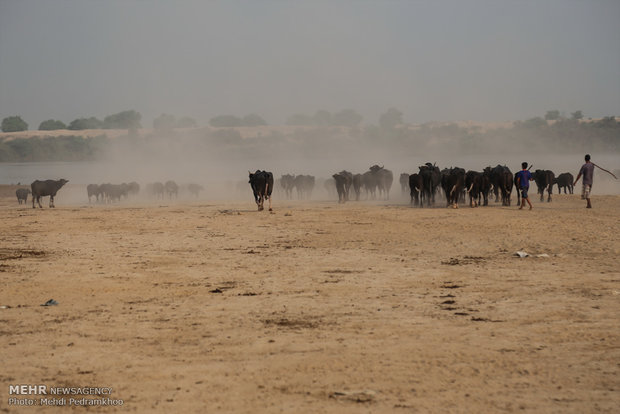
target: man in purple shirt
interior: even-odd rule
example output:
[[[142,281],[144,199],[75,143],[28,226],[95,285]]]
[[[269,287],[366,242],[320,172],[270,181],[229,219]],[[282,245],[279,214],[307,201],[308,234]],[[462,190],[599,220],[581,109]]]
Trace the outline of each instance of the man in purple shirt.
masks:
[[[590,162],[590,155],[586,153],[585,158],[586,163],[582,165],[578,175],[573,185],[574,187],[583,174],[582,189],[582,193],[581,198],[587,200],[587,208],[592,208],[590,199],[590,195],[591,189],[593,182],[594,164]]]
[[[522,170],[516,174],[517,180],[517,191],[521,190],[521,205],[518,209],[523,209],[527,200],[530,210],[532,210],[532,205],[529,199],[528,193],[529,187],[529,181],[534,180],[530,172],[527,168],[528,166],[527,162],[522,162]]]

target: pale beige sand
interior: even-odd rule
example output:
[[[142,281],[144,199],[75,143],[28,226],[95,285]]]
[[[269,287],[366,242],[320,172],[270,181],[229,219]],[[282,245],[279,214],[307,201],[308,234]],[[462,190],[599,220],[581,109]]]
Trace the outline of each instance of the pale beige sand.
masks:
[[[113,387],[112,397],[125,400],[122,408],[94,408],[88,412],[282,412],[297,413],[424,412],[551,412],[556,413],[617,412],[620,400],[620,196],[595,196],[591,211],[578,196],[555,196],[552,203],[535,202],[531,212],[501,206],[421,209],[398,204],[274,201],[274,213],[256,211],[251,201],[224,203],[163,202],[156,205],[64,206],[60,195],[53,210],[18,206],[9,190],[0,202],[0,305],[9,307],[0,309],[0,412],[34,412],[7,404],[9,384]],[[51,297],[59,302],[59,306],[39,307]],[[513,253],[522,250],[535,256],[519,259]],[[51,407],[36,412],[68,411]]]

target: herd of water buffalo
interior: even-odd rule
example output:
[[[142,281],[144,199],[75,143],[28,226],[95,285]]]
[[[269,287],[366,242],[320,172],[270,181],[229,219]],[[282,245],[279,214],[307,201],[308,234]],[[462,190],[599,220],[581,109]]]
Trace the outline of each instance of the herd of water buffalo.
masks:
[[[501,198],[502,205],[510,206],[512,190],[516,185],[516,177],[507,166],[486,167],[483,171],[466,171],[461,167],[441,169],[433,163],[427,163],[419,167],[419,171],[413,174],[401,173],[399,180],[403,194],[409,193],[412,206],[425,207],[435,206],[436,195],[443,195],[446,201],[446,206],[458,207],[459,202],[464,202],[468,198],[470,206],[488,205],[489,195],[494,195],[497,203]],[[344,170],[335,174],[323,183],[329,196],[338,197],[339,204],[352,200],[351,191],[353,188],[354,200],[382,198],[388,200],[394,177],[392,171],[378,165],[373,165],[365,173],[355,174]],[[103,203],[112,203],[136,194],[140,191],[140,185],[135,182],[118,184],[88,184],[87,189],[88,200]],[[548,193],[547,202],[551,201],[554,185],[558,185],[558,192],[573,193],[573,176],[569,173],[564,173],[557,176],[550,170],[536,170],[532,174],[540,195],[540,200],[544,201],[544,192]],[[50,207],[54,207],[54,198],[59,189],[69,181],[62,179],[58,180],[33,181],[30,189],[20,188],[15,192],[19,203],[26,203],[28,194],[32,194],[33,209],[36,201],[41,208],[40,197],[50,196]],[[298,199],[310,199],[315,185],[315,177],[308,175],[296,175],[286,174],[276,181],[283,191],[284,197],[291,199],[296,189]],[[258,209],[263,210],[264,201],[268,200],[271,211],[271,196],[274,189],[274,178],[271,172],[258,170],[249,174],[249,181]],[[146,193],[152,197],[159,199],[178,197],[179,186],[173,181],[151,183],[146,186]],[[204,188],[197,184],[190,184],[185,187],[191,194],[197,197]],[[521,194],[517,190],[518,203]]]
[[[412,205],[430,207],[435,205],[436,195],[443,194],[447,205],[455,208],[468,197],[470,206],[488,205],[489,194],[494,194],[496,203],[501,199],[502,205],[510,206],[513,187],[516,187],[516,177],[507,166],[486,167],[483,171],[466,171],[462,168],[447,168],[442,170],[434,164],[428,163],[419,167],[419,172],[412,174],[402,173],[399,178],[403,194],[409,192]],[[374,199],[378,196],[388,200],[394,177],[392,172],[383,166],[373,165],[363,174],[354,174],[345,170],[333,175],[331,180],[324,181],[328,194],[337,193],[339,202],[343,203],[351,199],[350,192],[352,187],[355,197],[358,202],[364,190],[366,199]],[[550,170],[536,170],[532,175],[537,186],[541,201],[544,201],[544,191],[548,193],[547,202],[551,201],[553,186],[558,184],[558,192],[573,193],[573,176],[569,173],[564,173],[557,176]],[[300,198],[311,193],[314,186],[314,177],[305,175],[295,176],[286,174],[279,180],[287,198],[291,198],[295,186]],[[255,191],[255,198],[259,203],[260,194]],[[520,194],[517,190],[518,203],[520,203]]]

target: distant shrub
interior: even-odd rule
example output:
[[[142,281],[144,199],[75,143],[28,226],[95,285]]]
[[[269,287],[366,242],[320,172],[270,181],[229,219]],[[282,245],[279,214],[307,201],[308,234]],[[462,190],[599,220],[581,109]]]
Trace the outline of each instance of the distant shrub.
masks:
[[[38,130],[42,131],[45,130],[56,130],[67,129],[67,126],[62,121],[50,119],[50,120],[43,121],[39,126]]]
[[[353,109],[345,109],[340,111],[333,114],[332,119],[331,125],[336,126],[347,126],[351,127],[359,125],[364,118]]]
[[[550,110],[552,111],[547,111],[545,115],[545,120],[556,120],[560,119],[560,112],[557,110]]]
[[[571,119],[576,120],[580,120],[584,118],[584,116],[581,110],[579,110],[577,111],[572,113],[571,115]]]
[[[133,110],[127,110],[114,114],[106,116],[103,121],[103,129],[134,129],[141,128],[141,114]]]
[[[89,118],[80,118],[73,121],[67,126],[67,130],[76,130],[97,129],[101,129],[103,125],[103,122],[95,117],[91,117]]]
[[[176,121],[175,117],[173,115],[165,114],[161,114],[159,117],[155,118],[153,122],[153,126],[155,129],[162,130],[168,130],[172,129],[175,125]]]
[[[243,126],[251,127],[256,126],[262,126],[267,125],[266,121],[261,117],[255,114],[250,114],[243,117],[242,122]]]
[[[3,119],[1,126],[2,132],[16,132],[28,130],[28,124],[19,116],[11,116]]]
[[[379,126],[384,129],[390,129],[395,127],[395,126],[403,123],[403,113],[397,109],[392,107],[388,109],[386,113],[382,114],[379,119]]]

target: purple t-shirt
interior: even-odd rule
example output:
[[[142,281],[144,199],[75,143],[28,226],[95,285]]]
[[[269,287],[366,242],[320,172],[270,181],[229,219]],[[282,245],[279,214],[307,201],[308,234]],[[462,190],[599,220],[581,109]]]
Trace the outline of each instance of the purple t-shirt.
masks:
[[[529,170],[522,170],[517,173],[517,177],[519,177],[520,178],[519,185],[521,188],[529,188],[529,182],[532,176]]]
[[[579,174],[583,175],[583,184],[586,185],[590,185],[590,187],[593,183],[593,180],[594,164],[590,163],[591,162],[586,162],[581,168]]]

